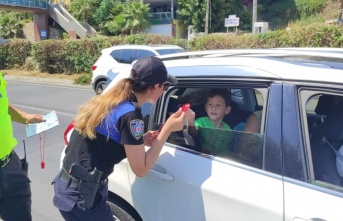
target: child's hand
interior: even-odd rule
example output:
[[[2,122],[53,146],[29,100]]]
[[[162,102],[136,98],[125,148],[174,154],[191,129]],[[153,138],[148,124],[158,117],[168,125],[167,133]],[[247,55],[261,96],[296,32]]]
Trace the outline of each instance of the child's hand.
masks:
[[[188,124],[194,125],[195,117],[195,112],[190,108],[185,112],[186,114],[186,118],[188,122]]]

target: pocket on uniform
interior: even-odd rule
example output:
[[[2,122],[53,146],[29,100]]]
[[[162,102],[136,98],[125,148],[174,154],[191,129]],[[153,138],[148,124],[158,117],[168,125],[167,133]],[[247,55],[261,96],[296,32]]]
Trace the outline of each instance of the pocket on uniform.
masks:
[[[67,212],[71,211],[76,203],[76,202],[80,201],[80,197],[77,188],[70,186],[66,183],[61,180],[59,175],[53,180],[52,184],[54,184],[54,190],[55,194],[53,198],[53,204],[59,209],[63,211]]]

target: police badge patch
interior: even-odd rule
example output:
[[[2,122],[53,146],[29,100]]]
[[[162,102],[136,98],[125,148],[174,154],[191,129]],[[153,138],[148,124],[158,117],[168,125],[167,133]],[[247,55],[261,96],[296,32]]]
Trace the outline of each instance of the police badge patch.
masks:
[[[144,126],[144,121],[142,120],[137,120],[139,119],[130,121],[130,128],[132,136],[137,140],[138,140],[143,136]]]

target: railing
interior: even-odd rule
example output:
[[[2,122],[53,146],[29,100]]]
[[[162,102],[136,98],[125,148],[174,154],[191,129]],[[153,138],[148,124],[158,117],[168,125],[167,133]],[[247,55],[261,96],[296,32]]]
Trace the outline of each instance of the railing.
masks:
[[[0,0],[0,4],[2,5],[17,6],[27,7],[34,8],[47,9],[47,4],[48,0]]]
[[[49,14],[62,28],[68,32],[71,31],[75,31],[77,35],[81,38],[87,37],[87,30],[75,19],[62,7],[53,4],[49,4],[49,6],[48,10]]]
[[[172,22],[172,16],[171,12],[158,12],[156,13],[149,13],[149,17],[148,19],[151,24],[171,24]],[[176,19],[175,15],[174,14],[174,19]]]

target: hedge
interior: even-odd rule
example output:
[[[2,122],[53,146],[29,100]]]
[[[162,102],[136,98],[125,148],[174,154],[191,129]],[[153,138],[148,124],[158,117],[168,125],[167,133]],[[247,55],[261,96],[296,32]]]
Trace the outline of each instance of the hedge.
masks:
[[[0,45],[0,69],[6,69],[24,67],[26,58],[30,56],[33,58],[33,63],[36,64],[40,71],[51,73],[64,73],[68,74],[81,73],[91,73],[91,67],[100,55],[102,49],[115,45],[126,44],[141,44],[145,45],[160,44],[173,44],[178,45],[190,51],[199,50],[229,49],[250,48],[300,47],[343,47],[343,26],[334,25],[330,26],[320,23],[310,25],[299,27],[295,26],[288,31],[284,30],[272,31],[265,33],[252,35],[250,34],[235,36],[225,34],[221,35],[213,35],[200,36],[188,41],[184,39],[176,39],[168,36],[149,34],[140,34],[127,36],[107,37],[101,37],[77,40],[46,40],[35,43],[31,43],[25,40],[20,40],[16,39],[5,45]]]

